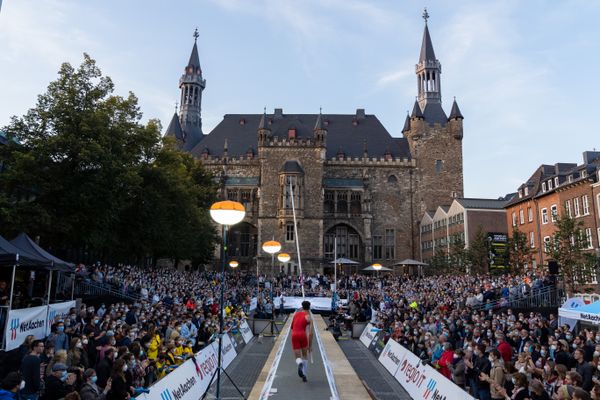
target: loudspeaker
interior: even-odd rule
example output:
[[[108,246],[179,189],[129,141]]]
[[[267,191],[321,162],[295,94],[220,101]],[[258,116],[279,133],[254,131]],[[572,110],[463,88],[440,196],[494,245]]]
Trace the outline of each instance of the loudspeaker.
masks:
[[[556,275],[559,273],[559,266],[557,261],[551,260],[552,261],[548,261],[548,264],[549,274]]]

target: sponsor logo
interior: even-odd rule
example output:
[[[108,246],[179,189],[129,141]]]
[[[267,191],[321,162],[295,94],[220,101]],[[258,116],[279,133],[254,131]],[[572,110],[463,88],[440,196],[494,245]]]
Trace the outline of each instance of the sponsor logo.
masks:
[[[216,355],[212,353],[212,355],[202,362],[198,364],[199,373],[200,377],[200,380],[203,380],[206,376],[210,376],[212,372],[216,369],[217,365]]]
[[[11,340],[15,340],[17,335],[17,330],[19,326],[19,318],[15,318],[11,320],[10,325],[10,329],[11,333],[10,336]]]
[[[50,328],[56,316],[57,312],[56,310],[51,310],[48,315],[48,319],[47,324],[48,322],[48,327]]]
[[[585,313],[581,313],[580,316],[581,319],[594,322],[600,322],[600,315],[589,314]]]
[[[435,388],[437,384],[437,383],[434,379],[430,378],[426,386],[426,389],[424,393],[424,398],[427,400],[432,393]]]
[[[19,332],[22,333],[37,329],[45,326],[45,322],[44,318],[39,320],[33,320],[21,323],[19,326]],[[17,318],[17,322],[18,324],[18,320]]]
[[[186,393],[190,391],[197,382],[195,377],[189,377],[186,381],[182,383],[175,389],[171,389],[167,388],[160,393],[161,400],[180,400],[184,397]]]
[[[420,370],[418,365],[414,365],[405,359],[402,363],[401,368],[400,366],[400,371],[404,374],[406,383],[410,383],[414,385],[419,389],[427,377],[424,370]]]

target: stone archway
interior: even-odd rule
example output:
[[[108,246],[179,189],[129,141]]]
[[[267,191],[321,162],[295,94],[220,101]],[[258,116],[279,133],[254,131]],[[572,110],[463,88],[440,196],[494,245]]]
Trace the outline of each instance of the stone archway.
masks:
[[[347,258],[356,261],[361,265],[364,261],[365,255],[365,248],[360,233],[350,225],[343,223],[335,225],[327,230],[324,236],[323,250],[326,262],[331,262],[334,258],[334,254],[339,258]],[[348,272],[358,270],[358,266],[347,266],[342,269]],[[334,253],[334,241],[338,247]],[[331,269],[326,267],[326,270]]]

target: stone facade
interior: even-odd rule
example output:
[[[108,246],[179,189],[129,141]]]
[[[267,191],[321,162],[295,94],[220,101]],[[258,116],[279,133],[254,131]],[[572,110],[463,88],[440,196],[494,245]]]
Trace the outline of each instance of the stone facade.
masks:
[[[374,116],[359,108],[354,114],[285,114],[281,108],[268,114],[227,114],[219,124],[190,150],[214,175],[220,184],[220,197],[242,202],[248,214],[243,222],[231,228],[228,236],[230,257],[239,261],[242,268],[268,273],[283,270],[290,273],[296,273],[298,260],[291,203],[293,194],[303,271],[331,273],[334,254],[357,261],[363,267],[375,261],[388,266],[406,258],[417,258],[419,253],[418,217],[425,210],[449,203],[463,192],[462,154],[463,118],[455,101],[448,118],[442,108],[440,86],[441,63],[435,58],[428,29],[426,25],[420,59],[416,70],[419,87],[419,98],[414,105],[413,115],[406,119],[402,137],[393,137]],[[261,250],[261,243],[272,239],[280,241],[283,251],[292,255],[292,260],[283,266]],[[182,149],[189,149],[188,136],[182,115],[175,115],[165,135],[175,136]],[[199,63],[191,59],[198,53],[195,44],[189,64],[200,71]],[[202,77],[201,84],[200,94],[206,85]]]

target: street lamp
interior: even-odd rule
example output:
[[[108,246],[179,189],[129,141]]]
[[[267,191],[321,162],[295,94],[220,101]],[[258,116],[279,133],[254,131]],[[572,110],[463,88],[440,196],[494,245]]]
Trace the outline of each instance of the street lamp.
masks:
[[[377,277],[379,277],[379,272],[382,268],[382,265],[378,263],[373,263],[371,267],[376,271],[377,271]],[[382,293],[382,300],[383,298],[383,285],[381,281],[378,283],[380,284],[380,288]]]
[[[277,257],[280,262],[284,264],[288,262],[291,258],[289,254],[287,253],[279,253]]]
[[[277,241],[273,240],[272,240],[264,243],[263,242],[262,249],[267,253],[268,253],[272,255],[272,269],[274,269],[274,255],[281,250],[281,243]],[[258,270],[257,271],[257,277],[258,275]],[[258,268],[258,264],[257,267]]]
[[[229,262],[229,266],[232,268],[237,268],[239,265],[238,261],[234,260],[233,260]]]
[[[227,231],[229,226],[239,223],[245,218],[245,211],[244,207],[241,203],[227,200],[214,203],[210,208],[210,216],[216,223],[222,226],[223,243],[221,247],[221,289],[219,307],[219,331],[218,354],[217,378],[216,399],[220,400],[220,388],[222,364],[222,343],[224,331],[223,311],[224,307],[225,273],[225,266],[227,255]],[[237,264],[237,261],[232,261],[230,265],[234,262]]]

